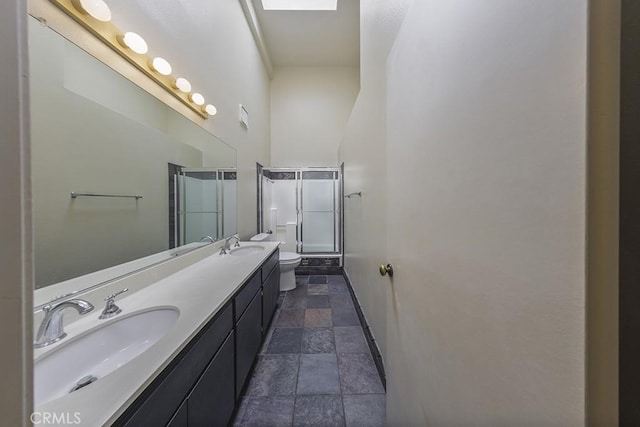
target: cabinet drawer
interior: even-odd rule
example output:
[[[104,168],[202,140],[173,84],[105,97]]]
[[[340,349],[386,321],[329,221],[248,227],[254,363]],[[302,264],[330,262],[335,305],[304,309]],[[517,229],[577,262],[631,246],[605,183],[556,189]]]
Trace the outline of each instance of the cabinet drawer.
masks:
[[[262,274],[262,283],[264,283],[269,276],[274,267],[279,264],[279,249],[276,249],[276,250],[270,257],[263,265],[261,270]]]
[[[143,393],[115,424],[136,427],[145,425],[156,426],[166,425],[196,382],[219,348],[231,331],[233,326],[233,319],[231,305],[227,306],[214,321],[207,325],[185,350],[178,355],[174,360],[147,389],[150,393]]]
[[[260,271],[257,271],[248,281],[242,288],[234,299],[235,307],[235,321],[237,321],[242,315],[251,301],[254,297],[259,291],[261,286],[261,278]]]

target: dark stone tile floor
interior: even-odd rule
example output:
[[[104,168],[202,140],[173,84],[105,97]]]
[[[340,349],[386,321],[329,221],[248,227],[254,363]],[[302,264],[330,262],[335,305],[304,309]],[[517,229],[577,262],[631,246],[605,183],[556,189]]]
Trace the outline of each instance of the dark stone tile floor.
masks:
[[[269,330],[233,424],[233,426],[383,426],[385,418],[385,397],[384,390],[363,333],[362,328],[344,278],[338,275],[296,276],[297,288],[281,295],[279,306]]]

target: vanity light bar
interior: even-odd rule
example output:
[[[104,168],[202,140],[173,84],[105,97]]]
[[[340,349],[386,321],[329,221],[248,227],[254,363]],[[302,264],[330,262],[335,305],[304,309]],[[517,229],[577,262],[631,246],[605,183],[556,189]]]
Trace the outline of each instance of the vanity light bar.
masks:
[[[148,47],[146,41],[136,33],[130,32],[122,33],[111,21],[111,12],[107,4],[102,0],[49,0],[55,5],[126,60],[201,117],[205,119],[216,114],[216,108],[210,104],[205,105],[205,98],[200,93],[191,93],[191,85],[188,80],[181,77],[176,79],[171,75],[172,68],[168,61],[159,57],[151,57],[147,55]]]

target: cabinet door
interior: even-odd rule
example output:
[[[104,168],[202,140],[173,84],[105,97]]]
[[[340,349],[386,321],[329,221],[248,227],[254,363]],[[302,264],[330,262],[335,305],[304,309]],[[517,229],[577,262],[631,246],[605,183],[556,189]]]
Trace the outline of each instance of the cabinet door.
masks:
[[[234,352],[234,337],[231,333],[225,342],[206,369],[189,396],[187,401],[188,411],[188,425],[193,427],[206,426],[226,426],[229,422],[234,409],[235,400],[234,391],[234,362],[233,358]]]
[[[259,291],[236,324],[236,397],[239,397],[241,391],[254,360],[260,347],[262,336],[262,327],[261,323],[262,307],[262,299],[261,294]]]
[[[264,332],[266,333],[269,324],[276,308],[279,295],[280,283],[280,268],[277,264],[263,284],[263,293],[264,297],[263,312],[263,322]]]

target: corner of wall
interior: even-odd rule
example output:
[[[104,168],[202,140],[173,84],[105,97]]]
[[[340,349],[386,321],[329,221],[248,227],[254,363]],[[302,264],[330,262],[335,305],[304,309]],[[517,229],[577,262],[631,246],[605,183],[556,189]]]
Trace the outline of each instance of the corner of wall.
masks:
[[[3,206],[3,219],[0,225],[0,232],[3,248],[3,255],[0,259],[0,270],[3,276],[0,291],[0,321],[4,325],[3,350],[0,357],[3,386],[0,395],[0,410],[3,424],[16,426],[31,425],[29,418],[33,408],[32,375],[33,371],[32,332],[33,313],[32,308],[32,268],[30,182],[28,79],[26,20],[27,15],[25,2],[21,0],[6,0],[0,7],[0,77],[6,86],[0,99],[0,174],[4,183],[0,190],[0,201]]]
[[[590,0],[589,23],[589,85],[588,172],[587,277],[587,387],[586,404],[588,425],[597,426],[618,425],[618,347],[618,302],[619,184],[620,46],[620,0]]]

